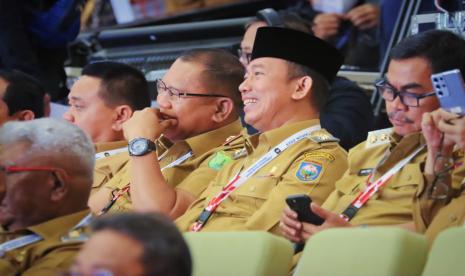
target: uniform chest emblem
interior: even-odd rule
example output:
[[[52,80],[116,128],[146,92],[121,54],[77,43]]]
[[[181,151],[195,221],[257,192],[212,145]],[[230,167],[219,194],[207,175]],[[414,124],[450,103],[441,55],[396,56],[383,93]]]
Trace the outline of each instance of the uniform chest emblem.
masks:
[[[217,152],[213,158],[209,161],[208,166],[213,169],[215,170],[219,170],[225,165],[231,162],[232,160],[232,158],[224,152],[222,151],[218,152]]]
[[[322,170],[322,166],[320,164],[313,162],[301,162],[301,163],[296,173],[296,176],[300,181],[307,182],[315,181],[320,175]]]

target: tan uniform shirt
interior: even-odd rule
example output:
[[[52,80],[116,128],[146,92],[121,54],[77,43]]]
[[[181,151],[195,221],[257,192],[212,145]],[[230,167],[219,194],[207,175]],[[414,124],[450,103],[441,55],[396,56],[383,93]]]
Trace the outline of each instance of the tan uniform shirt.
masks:
[[[128,153],[108,154],[112,151],[119,149],[127,148],[128,144],[124,139],[123,141],[119,141],[106,143],[99,143],[95,145],[96,156],[101,155],[106,156],[96,160],[94,172],[94,176],[93,187],[91,191],[91,194],[95,193],[105,183],[109,181],[116,173],[122,169],[125,164],[129,161],[129,157]]]
[[[389,150],[390,153],[386,160],[377,169],[373,179],[376,180],[388,170],[415,150],[423,141],[423,136],[419,133],[411,134],[402,138],[392,133],[392,129],[385,129],[369,133],[367,141],[361,143],[349,151],[349,168],[335,185],[336,189],[321,206],[336,213],[342,213],[353,201],[360,192],[364,190],[369,175]],[[423,181],[421,166],[426,157],[426,147],[414,158],[392,177],[356,214],[350,222],[355,225],[385,225],[402,224],[412,221],[412,200],[417,188]]]
[[[452,184],[451,195],[452,199],[432,199],[430,196],[430,191],[434,176],[425,176],[425,185],[419,186],[417,193],[414,199],[414,220],[417,231],[425,234],[429,242],[432,242],[439,232],[447,228],[455,226],[460,226],[464,224],[465,216],[465,192],[463,191],[465,187],[465,162],[463,149],[454,152],[453,156],[456,166],[453,171],[451,179],[446,180]]]
[[[16,239],[29,234],[36,234],[43,238],[42,240],[26,245],[5,253],[0,260],[0,275],[5,276],[15,275],[32,276],[43,276],[56,275],[57,272],[66,270],[72,264],[74,257],[79,250],[85,236],[86,227],[73,229],[82,219],[88,215],[89,211],[87,210],[50,220],[46,222],[33,226],[21,231],[8,232],[0,228],[0,243],[4,243],[11,240]]]
[[[258,230],[268,231],[279,234],[278,224],[287,196],[295,194],[308,194],[316,203],[321,203],[334,188],[334,183],[347,168],[347,161],[346,152],[338,145],[337,140],[324,130],[313,132],[309,137],[302,140],[293,145],[260,169],[226,199],[220,205],[201,230],[209,231]],[[208,204],[237,173],[247,168],[278,144],[299,131],[319,123],[318,119],[290,124],[249,138],[244,143],[247,155],[244,159],[231,163],[223,168],[201,196],[192,204],[184,215],[177,219],[176,223],[181,231],[188,231],[193,223],[197,220],[202,211]]]
[[[215,130],[195,136],[184,141],[173,144],[163,137],[157,141],[157,153],[159,157],[160,167],[162,169],[190,151],[194,154],[184,162],[176,166],[167,168],[162,171],[164,177],[167,183],[173,186],[186,191],[196,197],[201,193],[223,164],[211,164],[219,158],[215,155],[217,146],[224,156],[222,161],[226,163],[233,160],[231,156],[236,148],[237,142],[232,142],[222,145],[228,137],[236,135],[240,133],[242,129],[241,122],[238,120],[230,124]],[[103,199],[105,203],[109,202],[112,196],[112,192],[120,190],[129,185],[130,181],[129,167],[132,162],[127,162],[108,182],[103,185],[99,192],[93,195],[98,200]],[[119,212],[131,210],[132,206],[130,194],[126,193],[117,200],[110,210],[110,212]],[[196,180],[185,182],[183,180],[188,177],[190,173],[200,168],[199,174],[191,178]],[[215,158],[212,162],[211,158]]]

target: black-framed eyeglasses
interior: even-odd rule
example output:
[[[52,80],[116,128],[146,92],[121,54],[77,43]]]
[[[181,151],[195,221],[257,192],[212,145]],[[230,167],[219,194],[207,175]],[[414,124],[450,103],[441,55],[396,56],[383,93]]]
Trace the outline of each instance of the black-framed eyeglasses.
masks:
[[[402,103],[407,106],[412,107],[419,107],[419,101],[424,98],[436,95],[435,91],[420,95],[414,93],[398,90],[390,85],[385,79],[381,79],[376,82],[375,85],[376,88],[381,97],[387,101],[394,101],[397,96],[399,96]]]
[[[161,79],[157,79],[156,82],[156,86],[158,94],[164,93],[169,95],[171,98],[182,99],[180,98],[191,97],[228,97],[223,95],[217,94],[208,94],[190,93],[178,90],[178,89],[172,87],[168,87]]]
[[[247,61],[247,64],[250,63],[251,59],[252,53],[248,53],[243,50],[240,47],[237,51],[238,57],[243,59]]]

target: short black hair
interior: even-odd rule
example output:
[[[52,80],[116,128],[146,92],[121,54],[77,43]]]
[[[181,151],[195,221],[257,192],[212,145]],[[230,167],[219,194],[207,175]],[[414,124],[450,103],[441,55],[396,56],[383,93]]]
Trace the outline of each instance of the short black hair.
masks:
[[[25,110],[29,110],[33,112],[36,119],[44,116],[44,103],[45,89],[39,82],[39,81],[30,75],[16,70],[0,70],[0,78],[5,80],[8,84],[2,99],[8,107],[9,116],[11,116],[17,112]]]
[[[140,261],[144,269],[144,275],[184,276],[189,276],[192,272],[192,262],[189,250],[187,244],[179,231],[173,223],[167,218],[159,214],[120,213],[122,214],[111,215],[100,217],[93,222],[91,227],[94,232],[105,230],[111,230],[127,236],[140,243],[143,249],[143,253]]]
[[[452,32],[439,30],[429,30],[407,38],[402,41],[391,50],[390,58],[396,60],[400,60],[417,57],[426,59],[429,63],[433,74],[454,69],[460,69],[460,70],[465,79],[465,40]]]
[[[197,63],[203,65],[204,69],[202,73],[204,83],[207,88],[211,90],[211,93],[222,93],[232,99],[236,105],[236,107],[242,104],[241,98],[239,90],[239,86],[244,79],[245,69],[236,56],[225,50],[219,49],[195,49],[184,53],[179,57],[180,61]]]
[[[310,98],[313,107],[318,110],[322,110],[326,103],[329,96],[329,92],[330,86],[329,82],[319,73],[312,69],[307,66],[302,65],[291,61],[287,61],[288,67],[288,75],[289,79],[291,79],[299,77],[308,76],[312,78],[312,86]]]
[[[99,92],[99,95],[107,106],[114,106],[124,104],[129,105],[134,110],[140,110],[151,105],[150,97],[147,80],[142,72],[135,68],[122,63],[106,61],[102,61],[86,65],[82,71],[82,75],[98,78],[101,80],[101,88]]]

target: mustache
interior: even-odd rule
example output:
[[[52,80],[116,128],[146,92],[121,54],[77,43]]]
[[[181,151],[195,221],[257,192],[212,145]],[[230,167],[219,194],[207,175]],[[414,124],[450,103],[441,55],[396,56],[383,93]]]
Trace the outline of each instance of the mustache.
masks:
[[[404,123],[412,124],[416,122],[405,115],[403,112],[399,111],[388,112],[388,116],[390,119],[394,119],[400,121]]]

